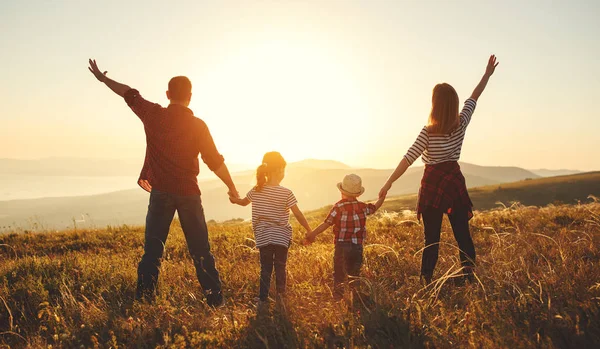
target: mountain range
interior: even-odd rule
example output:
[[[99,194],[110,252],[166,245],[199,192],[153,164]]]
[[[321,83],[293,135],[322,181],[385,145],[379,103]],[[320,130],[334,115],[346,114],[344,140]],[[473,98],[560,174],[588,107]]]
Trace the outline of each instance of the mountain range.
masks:
[[[24,229],[42,228],[53,229],[77,226],[99,226],[144,223],[149,194],[141,189],[138,188],[96,195],[18,200],[0,201],[0,230],[4,227],[20,227]],[[367,200],[376,198],[379,190],[393,170],[384,169],[353,168],[340,162],[327,160],[306,160],[289,164],[286,170],[286,176],[282,184],[294,192],[302,210],[311,210],[335,203],[341,197],[335,185],[347,174],[351,172],[361,175],[366,192],[360,199]],[[222,221],[237,218],[250,218],[250,208],[236,206],[229,203],[224,185],[214,176],[215,179],[199,181],[207,219]],[[541,177],[534,172],[518,167],[480,166],[461,162],[461,167],[469,187],[492,185]],[[418,191],[424,167],[411,167],[395,184],[388,195],[414,194]],[[234,173],[233,176],[241,196],[251,189],[255,182],[253,169]]]

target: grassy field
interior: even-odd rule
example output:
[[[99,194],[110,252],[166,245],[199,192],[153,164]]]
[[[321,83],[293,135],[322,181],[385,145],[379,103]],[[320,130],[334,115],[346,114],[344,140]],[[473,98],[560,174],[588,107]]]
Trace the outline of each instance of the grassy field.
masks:
[[[471,221],[472,233],[477,250],[477,282],[456,287],[451,278],[460,272],[457,250],[448,222],[444,222],[439,262],[434,283],[424,288],[418,277],[423,240],[422,226],[416,224],[414,215],[382,211],[368,220],[369,237],[358,295],[336,303],[331,296],[333,246],[331,233],[322,234],[314,245],[302,246],[300,229],[295,225],[295,235],[288,262],[289,292],[285,302],[273,302],[268,309],[257,307],[253,300],[257,293],[259,265],[249,223],[210,224],[210,238],[225,289],[226,305],[215,310],[206,306],[178,222],[173,224],[162,268],[159,299],[153,304],[133,303],[137,264],[142,255],[143,228],[125,226],[94,230],[0,235],[0,347],[65,348],[328,348],[433,348],[497,348],[593,348],[600,344],[600,202],[587,200],[579,204],[538,207],[515,205],[479,212]],[[311,225],[315,225],[325,216],[325,209],[310,214]],[[391,199],[387,210],[398,205]]]

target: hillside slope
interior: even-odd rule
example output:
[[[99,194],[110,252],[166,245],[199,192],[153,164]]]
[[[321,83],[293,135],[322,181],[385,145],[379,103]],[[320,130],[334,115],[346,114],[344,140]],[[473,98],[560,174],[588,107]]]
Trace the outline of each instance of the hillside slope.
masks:
[[[472,234],[477,251],[476,283],[456,287],[452,281],[460,272],[457,252],[448,223],[444,220],[440,257],[432,285],[424,288],[418,277],[423,240],[422,226],[405,222],[412,217],[382,212],[368,219],[368,236],[361,277],[354,282],[359,291],[353,299],[349,293],[343,302],[334,302],[331,295],[333,249],[331,232],[326,232],[311,246],[301,245],[302,232],[296,225],[288,262],[288,292],[284,302],[258,307],[253,300],[258,290],[259,265],[250,224],[210,224],[210,239],[224,287],[226,306],[216,309],[206,307],[179,224],[174,223],[168,240],[159,283],[160,296],[154,304],[133,303],[136,278],[136,267],[142,255],[143,228],[117,227],[112,229],[0,235],[0,347],[21,348],[252,348],[468,348],[597,348],[600,344],[600,202],[579,205],[538,208],[520,207],[479,213],[471,221]],[[324,218],[321,213],[310,219],[313,227]]]

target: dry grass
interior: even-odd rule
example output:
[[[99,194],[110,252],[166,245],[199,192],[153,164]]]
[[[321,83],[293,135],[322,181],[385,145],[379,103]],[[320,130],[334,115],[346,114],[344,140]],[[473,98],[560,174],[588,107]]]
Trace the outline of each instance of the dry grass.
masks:
[[[369,237],[358,297],[335,303],[331,296],[333,247],[331,234],[325,234],[312,246],[302,246],[297,228],[288,263],[289,293],[286,302],[273,304],[269,309],[257,309],[253,302],[258,286],[258,257],[253,245],[251,228],[247,223],[210,225],[211,241],[225,289],[226,305],[215,310],[205,306],[179,225],[173,224],[162,269],[159,300],[151,305],[133,303],[137,264],[142,254],[143,232],[141,228],[123,227],[92,231],[0,235],[0,347],[105,348],[195,348],[199,347],[278,348],[347,347],[366,348],[427,347],[582,348],[600,346],[600,202],[572,206],[524,207],[519,205],[476,214],[471,224],[478,255],[477,281],[460,287],[452,285],[452,277],[459,273],[458,253],[446,220],[435,281],[430,287],[423,287],[418,278],[423,240],[422,227],[414,222],[414,216],[397,213],[381,213],[369,220]],[[313,225],[326,213],[322,211],[312,215]]]

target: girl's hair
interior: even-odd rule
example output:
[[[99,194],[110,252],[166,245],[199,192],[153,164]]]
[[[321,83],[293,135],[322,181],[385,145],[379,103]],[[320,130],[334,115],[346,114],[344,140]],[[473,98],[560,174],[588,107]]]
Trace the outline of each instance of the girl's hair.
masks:
[[[256,179],[257,177],[257,184],[255,188],[257,191],[261,191],[266,183],[274,173],[281,170],[285,168],[286,162],[282,156],[279,152],[269,152],[264,155],[263,159],[263,163],[257,168]]]
[[[459,116],[458,112],[459,104],[459,98],[454,88],[450,85],[446,83],[436,84],[433,90],[432,99],[432,106],[428,122],[428,132],[435,134],[447,134],[452,132],[459,124]]]

